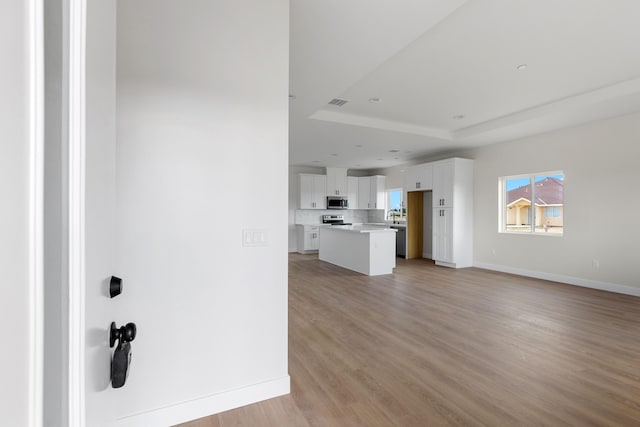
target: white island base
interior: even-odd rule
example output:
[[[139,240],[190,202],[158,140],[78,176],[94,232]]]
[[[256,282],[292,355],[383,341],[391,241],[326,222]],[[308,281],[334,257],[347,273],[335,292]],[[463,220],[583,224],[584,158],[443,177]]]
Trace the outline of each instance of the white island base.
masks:
[[[396,230],[387,228],[360,226],[329,226],[320,228],[319,259],[366,275],[379,275],[392,274],[396,264]]]

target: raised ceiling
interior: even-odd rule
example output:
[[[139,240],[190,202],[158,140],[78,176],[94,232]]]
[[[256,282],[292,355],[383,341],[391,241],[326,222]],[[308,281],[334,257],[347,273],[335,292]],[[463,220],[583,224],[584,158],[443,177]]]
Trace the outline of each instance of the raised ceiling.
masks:
[[[387,0],[291,0],[290,131],[290,165],[339,166],[360,169],[387,167],[412,161],[417,158],[515,139],[599,119],[640,111],[640,3],[636,0],[468,0],[408,0],[391,2]],[[333,98],[349,101],[342,106],[329,105]]]

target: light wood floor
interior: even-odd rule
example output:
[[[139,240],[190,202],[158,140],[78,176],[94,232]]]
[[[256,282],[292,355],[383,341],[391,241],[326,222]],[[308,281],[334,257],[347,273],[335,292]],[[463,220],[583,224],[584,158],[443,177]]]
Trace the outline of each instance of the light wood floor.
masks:
[[[395,275],[368,277],[319,261],[315,255],[289,255],[289,368],[292,384],[292,394],[181,425],[182,427],[273,426],[511,426],[522,425],[571,426],[640,426],[640,298],[621,295],[476,269],[454,270],[435,266],[427,260],[399,260]]]

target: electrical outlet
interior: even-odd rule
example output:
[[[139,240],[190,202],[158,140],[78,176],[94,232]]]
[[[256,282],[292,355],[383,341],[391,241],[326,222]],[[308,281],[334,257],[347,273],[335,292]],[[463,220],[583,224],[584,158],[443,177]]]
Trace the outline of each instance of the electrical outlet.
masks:
[[[492,255],[496,255],[496,249],[494,248],[492,248],[491,253],[492,251]]]
[[[599,260],[597,259],[593,259],[592,262],[592,268],[595,269],[599,269]]]

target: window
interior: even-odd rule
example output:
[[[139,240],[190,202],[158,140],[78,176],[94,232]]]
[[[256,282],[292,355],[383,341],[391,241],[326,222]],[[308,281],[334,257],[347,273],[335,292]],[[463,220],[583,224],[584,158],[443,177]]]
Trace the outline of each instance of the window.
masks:
[[[559,206],[553,206],[551,207],[546,207],[545,210],[545,216],[548,218],[557,218],[561,216],[561,211]]]
[[[500,177],[500,232],[509,233],[530,233],[556,235],[562,235],[564,224],[564,175],[561,171],[528,175]]]
[[[385,220],[406,220],[406,208],[403,207],[403,189],[393,189],[387,191],[386,194],[387,199],[386,201]]]

